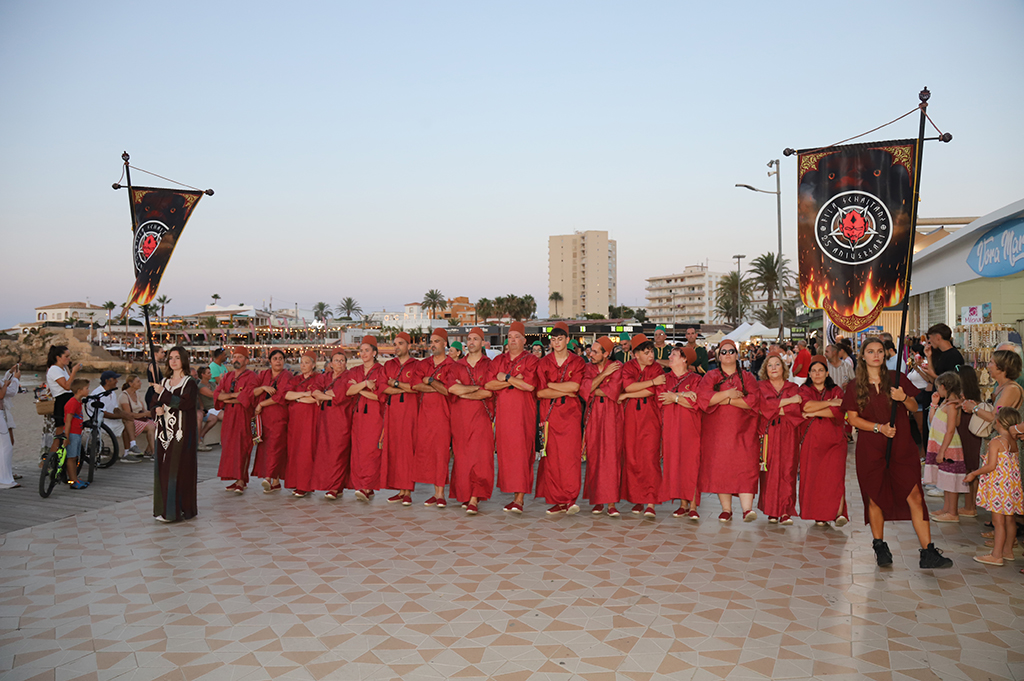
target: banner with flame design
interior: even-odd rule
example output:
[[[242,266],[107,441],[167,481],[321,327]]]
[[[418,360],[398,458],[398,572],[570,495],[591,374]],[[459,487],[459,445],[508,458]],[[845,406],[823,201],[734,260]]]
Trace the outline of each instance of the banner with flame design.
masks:
[[[184,227],[203,194],[201,191],[188,191],[141,187],[132,187],[131,204],[135,219],[133,230],[133,257],[136,280],[125,307],[135,304],[145,305],[151,302],[156,295],[162,276]]]
[[[801,298],[807,307],[823,310],[830,320],[846,332],[855,332],[870,325],[885,308],[901,304],[904,295],[912,232],[912,201],[918,140],[901,140],[798,151],[798,243]]]

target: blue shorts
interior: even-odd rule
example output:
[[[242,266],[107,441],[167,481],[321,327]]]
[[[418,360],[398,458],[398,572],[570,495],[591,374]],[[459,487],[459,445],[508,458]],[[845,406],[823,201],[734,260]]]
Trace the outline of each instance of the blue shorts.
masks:
[[[66,458],[75,458],[79,457],[81,448],[82,438],[82,434],[69,434],[66,447]]]

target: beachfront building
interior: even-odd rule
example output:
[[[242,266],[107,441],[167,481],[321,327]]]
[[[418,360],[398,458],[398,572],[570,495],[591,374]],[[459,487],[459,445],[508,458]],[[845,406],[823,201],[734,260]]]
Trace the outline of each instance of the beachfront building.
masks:
[[[684,268],[683,272],[647,278],[647,314],[650,321],[662,324],[689,323],[713,323],[720,320],[714,311],[716,302],[715,294],[720,280],[728,275],[724,273],[710,271],[706,265],[692,265]]]
[[[610,239],[608,231],[576,231],[571,235],[549,236],[549,317],[579,318],[586,314],[608,315],[610,306],[617,306],[617,242]],[[560,293],[561,301],[551,301],[550,297],[553,292]]]
[[[76,321],[81,321],[89,323],[96,322],[105,322],[108,312],[101,306],[93,305],[88,302],[62,302],[35,308],[36,316],[35,322],[55,322],[72,323]]]
[[[447,320],[453,319],[457,320],[459,324],[468,324],[476,322],[476,310],[475,303],[471,303],[466,295],[447,300],[447,307],[440,316]]]
[[[434,328],[447,327],[448,323],[439,310],[436,319],[431,319],[430,313],[418,301],[404,304],[402,312],[397,311],[379,310],[364,315],[362,319],[371,321],[384,327],[395,328],[405,331],[411,331],[426,330]]]

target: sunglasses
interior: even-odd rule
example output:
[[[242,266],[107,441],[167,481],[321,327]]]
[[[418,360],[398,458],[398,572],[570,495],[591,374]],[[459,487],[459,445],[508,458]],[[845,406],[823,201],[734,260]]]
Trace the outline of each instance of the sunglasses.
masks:
[[[733,355],[738,353],[735,349],[729,349],[727,350],[721,350],[719,354],[726,355]]]

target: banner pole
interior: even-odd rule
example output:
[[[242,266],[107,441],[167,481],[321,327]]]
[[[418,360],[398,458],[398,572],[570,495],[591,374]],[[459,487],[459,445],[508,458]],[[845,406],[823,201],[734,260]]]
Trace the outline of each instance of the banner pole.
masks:
[[[898,378],[901,374],[908,314],[909,308],[910,288],[913,263],[921,179],[921,162],[923,154],[927,103],[930,98],[930,92],[926,86],[919,94],[920,103],[919,105],[920,113],[919,134],[916,152],[915,167],[911,211],[911,230],[909,250],[904,285],[904,295],[902,304],[900,330],[898,341],[896,370]],[[889,425],[894,427],[899,404],[893,401]],[[893,438],[888,438],[885,459],[887,468],[891,458]]]
[[[149,363],[151,367],[154,380],[158,380],[159,376],[158,368],[155,358],[155,350],[152,338],[148,305],[143,305],[142,308],[144,316],[145,329],[149,355]],[[134,211],[133,194],[130,176],[129,155],[126,151],[121,155],[124,162],[130,209],[133,236],[138,226],[136,215]]]

